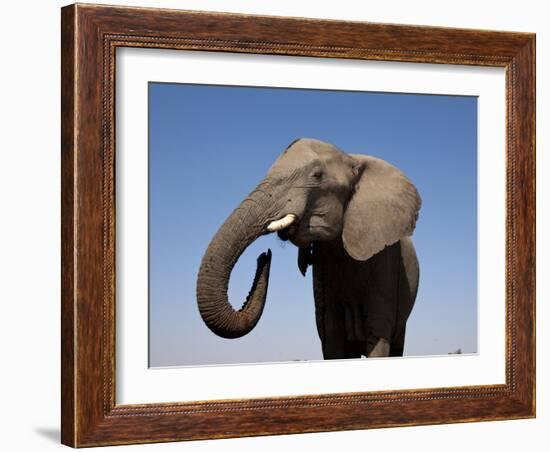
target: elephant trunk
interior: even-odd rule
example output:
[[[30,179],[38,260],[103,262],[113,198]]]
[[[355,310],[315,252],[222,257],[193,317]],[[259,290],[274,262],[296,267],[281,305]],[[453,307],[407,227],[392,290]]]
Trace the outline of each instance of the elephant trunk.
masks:
[[[268,287],[271,256],[271,249],[258,257],[256,273],[248,296],[241,309],[235,310],[229,302],[227,293],[230,275],[235,264],[240,256],[248,246],[260,236],[267,232],[266,228],[273,205],[271,196],[264,190],[261,183],[229,216],[212,239],[202,259],[197,281],[197,300],[200,313],[207,326],[216,334],[225,338],[237,338],[245,335],[255,327],[263,311]]]

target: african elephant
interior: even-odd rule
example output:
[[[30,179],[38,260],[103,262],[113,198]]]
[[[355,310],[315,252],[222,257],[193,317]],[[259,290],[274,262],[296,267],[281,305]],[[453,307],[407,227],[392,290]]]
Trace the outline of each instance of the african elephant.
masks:
[[[304,276],[308,266],[312,266],[317,327],[325,359],[333,359],[381,356],[402,356],[403,352],[406,323],[415,301],[419,277],[419,264],[410,236],[414,230],[421,203],[417,190],[402,172],[385,161],[371,156],[346,154],[333,145],[313,139],[302,138],[291,143],[270,168],[266,176],[230,215],[216,233],[203,256],[197,280],[197,302],[202,319],[215,334],[227,338],[238,338],[250,332],[256,325],[263,311],[268,286],[271,257],[270,249],[258,257],[257,269],[250,292],[241,309],[235,310],[228,301],[227,292],[230,274],[238,258],[249,245],[261,235],[276,232],[282,240],[289,240],[298,247],[298,268]]]

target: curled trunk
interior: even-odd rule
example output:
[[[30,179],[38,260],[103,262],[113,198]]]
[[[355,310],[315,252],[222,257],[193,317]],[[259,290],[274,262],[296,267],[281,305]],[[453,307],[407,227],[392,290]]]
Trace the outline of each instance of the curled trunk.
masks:
[[[255,327],[263,311],[268,287],[271,253],[270,249],[258,257],[256,274],[249,294],[241,309],[235,310],[229,302],[227,296],[230,274],[239,257],[250,244],[260,236],[266,232],[266,216],[269,202],[260,189],[250,195],[227,219],[217,232],[210,243],[202,259],[197,281],[197,300],[200,313],[207,326],[216,334],[225,338],[237,338],[247,334]]]

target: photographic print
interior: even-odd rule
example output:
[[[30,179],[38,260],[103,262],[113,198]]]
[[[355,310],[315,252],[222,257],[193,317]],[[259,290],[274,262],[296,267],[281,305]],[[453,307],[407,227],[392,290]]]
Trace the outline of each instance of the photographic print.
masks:
[[[477,96],[468,96],[168,83],[148,83],[149,183],[149,367],[165,367],[421,356],[477,353]]]
[[[525,418],[535,416],[535,34],[528,33],[75,4],[62,8],[61,246],[61,438],[64,445],[82,447]]]

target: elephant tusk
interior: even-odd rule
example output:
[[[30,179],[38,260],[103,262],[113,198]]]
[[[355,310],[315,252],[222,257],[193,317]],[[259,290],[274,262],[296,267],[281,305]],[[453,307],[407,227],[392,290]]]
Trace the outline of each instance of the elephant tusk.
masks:
[[[297,217],[293,214],[287,214],[286,216],[281,219],[274,221],[273,221],[267,226],[267,230],[270,232],[276,232],[286,228],[296,221]]]

